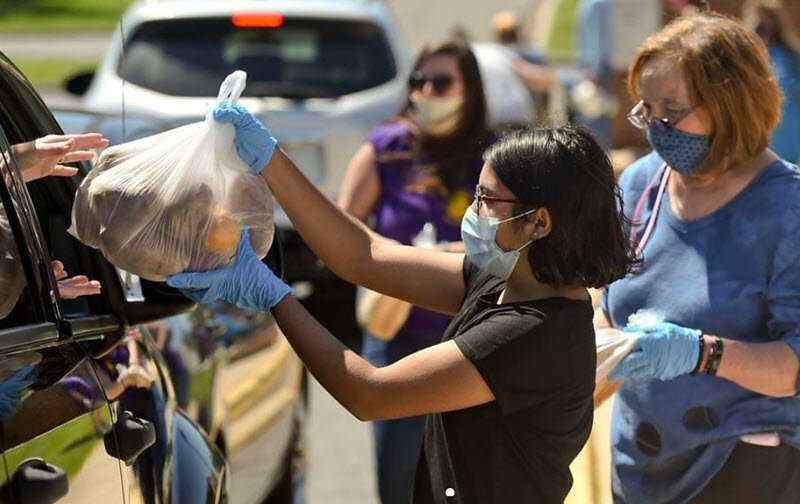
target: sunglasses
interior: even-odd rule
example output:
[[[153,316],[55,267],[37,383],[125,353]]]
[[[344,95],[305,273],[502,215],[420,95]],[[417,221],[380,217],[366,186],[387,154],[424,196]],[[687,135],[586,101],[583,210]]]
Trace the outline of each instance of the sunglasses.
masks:
[[[410,77],[408,83],[410,90],[421,90],[429,82],[430,82],[435,93],[444,93],[452,86],[454,81],[453,77],[445,74],[440,74],[427,77],[420,72],[414,72]]]

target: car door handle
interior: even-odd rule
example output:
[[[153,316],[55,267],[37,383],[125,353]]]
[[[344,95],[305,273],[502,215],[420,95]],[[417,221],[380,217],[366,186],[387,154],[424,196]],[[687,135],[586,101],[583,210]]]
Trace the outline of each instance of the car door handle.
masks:
[[[0,497],[5,502],[17,504],[49,504],[55,502],[68,493],[68,479],[65,471],[58,467],[47,463],[40,458],[32,458],[21,462],[9,481],[0,488]]]
[[[131,465],[139,455],[155,443],[156,439],[155,427],[151,422],[134,416],[131,412],[126,410],[114,424],[112,429],[104,435],[104,441],[106,452],[113,457],[120,459],[127,465]]]

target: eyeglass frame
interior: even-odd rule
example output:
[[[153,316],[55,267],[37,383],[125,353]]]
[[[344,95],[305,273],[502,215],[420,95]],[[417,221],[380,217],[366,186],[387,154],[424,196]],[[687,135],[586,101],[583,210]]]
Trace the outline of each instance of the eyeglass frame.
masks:
[[[483,193],[483,189],[480,184],[476,185],[475,190],[473,202],[476,206],[475,210],[478,215],[480,211],[481,203],[485,201],[490,203],[497,202],[520,204],[525,203],[517,199],[512,199],[488,196]]]
[[[690,115],[697,107],[697,105],[693,106],[688,109],[677,118],[670,121],[669,119],[656,117],[650,117],[650,114],[645,114],[644,100],[640,100],[631,109],[627,114],[628,121],[636,128],[642,130],[650,127],[657,121],[662,123],[666,128],[671,129],[677,126],[677,124]]]

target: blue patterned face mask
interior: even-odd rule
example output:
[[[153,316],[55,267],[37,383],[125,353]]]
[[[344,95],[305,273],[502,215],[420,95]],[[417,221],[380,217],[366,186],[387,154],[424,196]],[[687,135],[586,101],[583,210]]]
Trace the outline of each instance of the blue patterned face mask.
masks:
[[[684,175],[689,175],[696,172],[702,160],[707,154],[711,144],[711,136],[688,133],[669,126],[658,120],[649,122],[647,132],[647,138],[655,150],[674,171]]]

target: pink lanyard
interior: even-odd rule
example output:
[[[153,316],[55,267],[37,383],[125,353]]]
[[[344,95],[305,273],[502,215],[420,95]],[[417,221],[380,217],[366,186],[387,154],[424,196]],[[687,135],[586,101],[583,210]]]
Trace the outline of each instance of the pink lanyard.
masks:
[[[639,220],[645,203],[656,183],[660,181],[654,204],[642,237],[638,240],[636,254],[641,255],[644,248],[651,235],[655,225],[663,197],[671,171],[671,168],[664,162],[646,188],[643,192],[636,206],[633,217],[633,224],[631,229],[629,238],[631,242],[636,242],[636,224]]]

